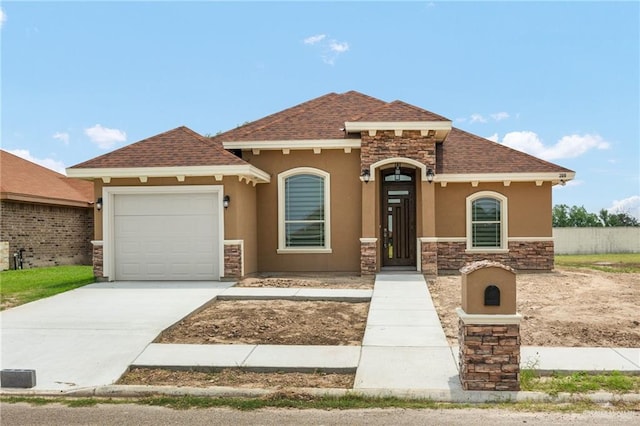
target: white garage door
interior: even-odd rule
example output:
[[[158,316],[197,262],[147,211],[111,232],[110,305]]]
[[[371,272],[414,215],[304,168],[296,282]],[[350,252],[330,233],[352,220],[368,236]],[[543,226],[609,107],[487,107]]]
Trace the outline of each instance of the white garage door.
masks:
[[[115,280],[219,280],[219,233],[218,200],[216,194],[187,193],[183,194],[115,194],[114,211]]]

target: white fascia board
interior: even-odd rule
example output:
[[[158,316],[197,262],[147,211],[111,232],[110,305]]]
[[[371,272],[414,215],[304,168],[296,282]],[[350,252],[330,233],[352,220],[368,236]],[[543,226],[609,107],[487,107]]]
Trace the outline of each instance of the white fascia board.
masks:
[[[306,150],[315,148],[326,149],[342,149],[346,148],[357,149],[361,147],[361,139],[334,139],[324,140],[321,139],[317,140],[287,140],[265,141],[233,141],[223,142],[224,149],[242,149],[247,150],[251,149],[268,150],[277,150],[286,149],[299,150],[304,149]]]
[[[506,173],[452,174],[436,174],[433,182],[445,182],[449,183],[466,182],[505,182],[503,181],[516,182],[549,181],[556,184],[562,181],[566,182],[575,178],[575,172],[560,173],[550,172],[544,173]]]
[[[171,167],[145,167],[123,168],[88,168],[84,169],[76,168],[69,168],[65,170],[68,177],[91,179],[95,179],[104,177],[115,178],[137,178],[141,176],[150,177],[164,177],[185,176],[189,177],[222,175],[223,176],[244,176],[261,183],[266,183],[270,182],[270,175],[252,165],[248,164],[244,165],[201,166]]]
[[[345,122],[345,128],[347,132],[358,132],[370,130],[451,130],[452,126],[452,121],[418,121],[416,122]]]

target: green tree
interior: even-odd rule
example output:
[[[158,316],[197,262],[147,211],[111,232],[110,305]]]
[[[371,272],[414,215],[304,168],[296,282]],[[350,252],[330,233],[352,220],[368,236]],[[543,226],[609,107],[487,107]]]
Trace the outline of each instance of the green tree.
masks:
[[[622,212],[612,213],[605,209],[601,209],[598,214],[591,213],[586,210],[584,206],[569,206],[565,204],[554,205],[552,212],[552,221],[553,227],[593,227],[640,226],[640,221],[633,216],[626,212]]]
[[[640,223],[637,219],[626,212],[611,213],[605,209],[601,209],[599,213],[599,217],[604,227],[629,226],[635,227],[640,226]]]
[[[553,227],[569,227],[569,213],[568,215],[569,210],[569,206],[565,204],[560,204],[553,207],[552,217],[552,221]]]
[[[597,215],[593,213],[589,213],[584,206],[572,206],[569,211],[569,220],[570,226],[577,227],[598,227],[603,226],[599,219]]]

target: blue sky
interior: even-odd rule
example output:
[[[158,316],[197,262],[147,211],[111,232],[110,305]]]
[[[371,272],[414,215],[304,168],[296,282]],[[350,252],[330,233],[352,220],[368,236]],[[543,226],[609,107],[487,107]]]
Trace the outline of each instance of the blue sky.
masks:
[[[203,134],[226,130],[327,93],[356,90],[386,101],[399,99],[450,118],[457,127],[535,155],[576,171],[576,180],[553,190],[554,204],[583,205],[593,213],[602,208],[626,211],[640,218],[640,105],[640,2],[445,3],[437,2],[252,2],[2,2],[1,7],[1,148],[58,170],[183,124]]]

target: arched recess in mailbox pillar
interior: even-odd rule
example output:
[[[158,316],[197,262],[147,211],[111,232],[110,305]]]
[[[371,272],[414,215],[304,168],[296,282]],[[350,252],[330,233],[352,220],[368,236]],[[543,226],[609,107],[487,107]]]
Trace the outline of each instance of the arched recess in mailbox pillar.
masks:
[[[516,314],[516,277],[515,272],[512,268],[495,262],[481,261],[467,265],[461,269],[462,289],[462,309],[468,314]],[[495,295],[497,288],[498,304],[486,302],[494,302],[494,300],[487,300],[487,296]]]

